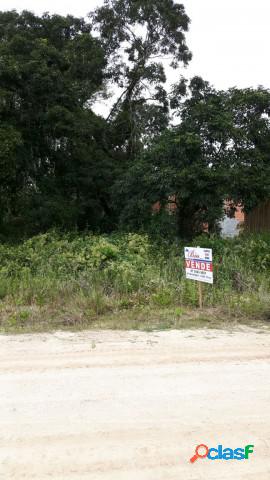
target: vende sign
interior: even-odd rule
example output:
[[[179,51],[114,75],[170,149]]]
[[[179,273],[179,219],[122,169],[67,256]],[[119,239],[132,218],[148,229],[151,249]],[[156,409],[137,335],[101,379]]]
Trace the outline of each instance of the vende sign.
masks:
[[[197,248],[191,247],[184,247],[185,258],[185,262],[186,278],[189,279],[213,284],[213,272],[212,253],[212,249]]]

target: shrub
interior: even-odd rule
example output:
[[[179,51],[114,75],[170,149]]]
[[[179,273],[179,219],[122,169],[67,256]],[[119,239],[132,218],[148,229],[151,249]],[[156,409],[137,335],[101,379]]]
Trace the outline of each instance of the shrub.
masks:
[[[164,240],[151,240],[148,236],[139,234],[85,235],[69,234],[61,235],[56,232],[50,232],[32,238],[18,245],[0,244],[0,301],[13,304],[20,308],[33,304],[39,306],[57,304],[62,307],[72,302],[90,315],[99,315],[108,310],[133,308],[148,304],[158,308],[173,306],[179,308],[184,305],[193,307],[198,304],[197,283],[185,280],[183,251],[184,245],[176,242],[170,243]],[[214,285],[204,285],[204,306],[225,305],[228,309],[249,314],[262,311],[267,314],[270,285],[270,235],[241,236],[235,239],[223,239],[204,235],[195,239],[192,244],[212,248],[214,257]]]

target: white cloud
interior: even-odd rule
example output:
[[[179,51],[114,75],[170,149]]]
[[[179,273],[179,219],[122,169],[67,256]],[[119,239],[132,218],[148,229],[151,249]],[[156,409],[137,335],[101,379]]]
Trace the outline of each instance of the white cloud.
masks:
[[[257,86],[261,84],[268,88],[269,84],[268,49],[269,37],[270,4],[269,0],[213,0],[182,0],[192,21],[188,38],[188,44],[193,52],[194,57],[189,67],[181,72],[186,76],[200,75],[211,82],[218,88]],[[76,16],[84,16],[98,5],[103,4],[102,0],[0,0],[0,10],[6,10],[15,9],[19,10],[28,9],[40,14],[45,11],[63,14],[71,13]],[[175,80],[176,72],[168,72],[171,81]]]
[[[193,60],[189,69],[190,74],[199,74],[219,88],[225,88],[233,86],[245,87],[262,85],[269,87],[268,47],[269,43],[270,0],[222,0],[221,0],[183,0],[192,22],[188,42],[190,47],[194,54]]]

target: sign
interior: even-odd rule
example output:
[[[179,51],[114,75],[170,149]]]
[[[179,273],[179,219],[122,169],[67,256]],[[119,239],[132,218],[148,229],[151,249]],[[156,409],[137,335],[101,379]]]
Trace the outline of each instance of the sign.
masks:
[[[212,249],[197,248],[191,247],[184,247],[185,258],[185,262],[186,278],[189,279],[207,283],[213,283],[213,272],[212,253]]]

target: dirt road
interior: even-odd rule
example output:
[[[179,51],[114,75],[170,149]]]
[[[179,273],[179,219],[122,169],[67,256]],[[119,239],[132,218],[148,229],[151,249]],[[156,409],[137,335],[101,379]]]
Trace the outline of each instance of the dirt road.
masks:
[[[1,396],[0,479],[107,480],[251,480],[270,480],[270,334],[266,331],[253,331],[247,328],[236,332],[204,331],[178,331],[147,333],[137,332],[90,332],[29,335],[0,337],[0,390]],[[254,452],[247,461],[198,459],[193,465],[188,461],[196,445],[201,443],[214,447],[218,444],[233,448],[254,444]]]

